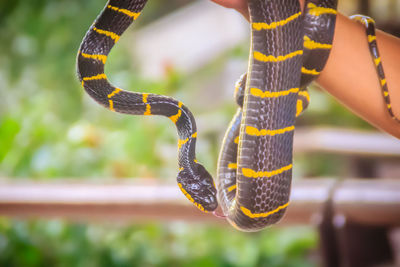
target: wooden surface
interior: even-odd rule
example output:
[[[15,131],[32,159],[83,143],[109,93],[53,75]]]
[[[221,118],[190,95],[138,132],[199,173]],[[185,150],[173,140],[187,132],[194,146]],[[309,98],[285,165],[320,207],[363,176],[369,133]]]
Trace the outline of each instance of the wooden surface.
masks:
[[[199,211],[184,197],[175,184],[160,184],[153,180],[138,180],[134,182],[111,182],[100,184],[96,183],[59,181],[55,183],[43,182],[12,182],[8,180],[0,180],[0,215],[21,218],[62,218],[75,221],[115,220],[130,222],[156,220],[160,221],[167,220],[205,221],[224,223],[226,221],[209,214],[205,214]],[[333,179],[306,179],[295,182],[292,189],[291,204],[282,223],[287,224],[308,224],[317,222],[330,196],[332,197],[335,214],[340,215],[360,223],[384,225],[395,225],[400,226],[400,180],[347,180],[343,182],[337,182]]]
[[[378,132],[343,129],[321,128],[299,128],[295,130],[294,145],[294,153],[308,153],[323,152],[333,154],[342,154],[358,156],[381,157],[400,157],[400,140],[390,135]],[[400,173],[399,176],[393,178],[400,178]]]

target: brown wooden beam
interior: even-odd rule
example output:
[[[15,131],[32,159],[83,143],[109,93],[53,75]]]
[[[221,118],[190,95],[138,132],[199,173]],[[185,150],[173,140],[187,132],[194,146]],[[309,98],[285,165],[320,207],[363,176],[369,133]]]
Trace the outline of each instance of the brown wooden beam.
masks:
[[[362,180],[346,180],[340,183],[334,192],[332,200],[335,215],[345,217],[347,221],[360,224],[380,226],[400,226],[400,179],[388,179]]]
[[[110,182],[101,184],[86,182],[71,182],[59,181],[54,183],[44,182],[17,182],[3,179],[0,183],[0,215],[22,218],[62,218],[72,220],[120,220],[124,221],[175,220],[225,222],[209,214],[205,214],[199,211],[184,197],[175,184],[161,184],[153,180],[140,180],[132,182]],[[400,225],[400,180],[347,180],[336,184],[332,197],[333,212],[344,216],[348,219],[357,223],[372,225]],[[307,179],[294,182],[291,199],[291,204],[282,224],[309,224],[316,221],[322,215],[330,193],[335,183],[335,179]]]
[[[294,143],[294,153],[319,153],[340,154],[350,156],[357,156],[378,158],[391,157],[400,159],[400,144],[399,139],[389,135],[378,132],[331,128],[299,128],[295,130]]]
[[[82,182],[68,182],[62,181],[53,183],[45,182],[16,182],[2,180],[0,184],[0,215],[22,218],[61,218],[80,221],[95,220],[145,221],[152,220],[174,220],[226,222],[209,214],[204,214],[198,210],[184,197],[175,184],[160,184],[153,180],[142,180],[134,182],[111,182],[103,184]],[[314,216],[322,211],[324,203],[328,194],[329,187],[333,184],[333,180],[327,179],[315,180],[317,181],[306,180],[295,183],[292,193],[292,203],[282,223],[309,224]]]

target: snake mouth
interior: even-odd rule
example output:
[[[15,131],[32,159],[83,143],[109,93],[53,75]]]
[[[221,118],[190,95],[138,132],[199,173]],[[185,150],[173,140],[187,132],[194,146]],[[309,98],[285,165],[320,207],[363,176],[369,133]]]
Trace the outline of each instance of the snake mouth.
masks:
[[[209,173],[202,165],[197,163],[196,166],[196,170],[198,174],[198,180],[200,183],[200,187],[196,197],[199,203],[203,206],[205,210],[210,212],[215,210],[218,206],[217,195],[217,190],[216,190],[212,176]]]
[[[218,203],[216,195],[216,188],[207,188],[202,187],[199,183],[190,183],[188,184],[178,180],[178,184],[183,194],[199,209],[204,212],[210,212],[214,211],[218,207]]]

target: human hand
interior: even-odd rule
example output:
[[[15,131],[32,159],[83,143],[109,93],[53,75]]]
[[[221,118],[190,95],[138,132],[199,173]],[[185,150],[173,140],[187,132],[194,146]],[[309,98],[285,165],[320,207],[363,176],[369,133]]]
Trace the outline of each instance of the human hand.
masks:
[[[230,8],[235,9],[239,12],[248,20],[249,20],[248,5],[247,0],[210,0],[218,4],[227,8]]]
[[[248,5],[248,4],[247,0],[210,0],[218,4],[227,8],[230,8],[235,9],[239,12],[248,20],[249,20]],[[301,8],[303,9],[304,4],[305,0],[299,0]]]

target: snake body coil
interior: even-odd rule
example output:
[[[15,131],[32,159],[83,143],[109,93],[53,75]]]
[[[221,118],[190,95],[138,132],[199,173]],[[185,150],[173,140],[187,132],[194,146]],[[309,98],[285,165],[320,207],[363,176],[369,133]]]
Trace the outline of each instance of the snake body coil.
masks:
[[[229,206],[228,215],[229,221],[238,228],[244,230],[259,230],[270,224],[277,222],[282,216],[289,203],[292,163],[292,147],[296,108],[297,95],[300,83],[303,49],[301,19],[294,19],[282,26],[270,27],[282,21],[288,21],[295,16],[300,17],[300,7],[297,0],[287,0],[283,1],[249,1],[250,18],[252,26],[252,42],[250,52],[250,60],[243,105],[243,114],[241,122],[238,149],[236,178],[237,188],[235,198]],[[279,46],[273,44],[277,42],[281,42]]]
[[[197,135],[196,125],[193,115],[181,102],[169,97],[158,95],[125,91],[110,84],[104,72],[104,65],[111,49],[131,23],[137,18],[144,7],[146,0],[110,0],[102,12],[86,34],[79,50],[77,61],[77,70],[79,79],[87,93],[96,101],[110,110],[122,113],[137,115],[161,115],[170,118],[176,125],[179,136],[178,146],[179,150],[179,162],[178,184],[184,194],[202,211],[214,211],[218,205],[216,197],[216,190],[211,176],[202,165],[197,162],[195,156],[195,147]]]
[[[309,104],[309,97],[306,86],[320,74],[328,58],[332,44],[335,26],[337,0],[308,0],[302,14],[298,0],[248,0],[251,23],[251,43],[248,72],[239,79],[236,88],[235,95],[239,108],[226,133],[219,158],[217,175],[218,197],[223,211],[232,225],[238,229],[245,231],[257,231],[280,220],[289,204],[292,172],[292,151],[295,120]],[[190,111],[180,102],[170,97],[152,94],[125,91],[110,84],[104,72],[104,68],[109,52],[125,30],[139,16],[147,0],[109,0],[105,8],[86,34],[79,51],[77,61],[78,76],[86,92],[97,102],[113,111],[136,115],[159,115],[166,116],[174,122],[178,131],[179,162],[178,184],[184,195],[202,211],[214,211],[218,206],[216,189],[211,176],[196,160],[195,151],[197,132],[194,118]],[[378,53],[371,48],[373,53],[378,54],[374,59],[382,85],[382,90],[392,116],[387,89],[383,84],[384,76]],[[373,37],[368,37],[371,46],[374,42]]]
[[[292,147],[295,118],[308,106],[309,98],[306,86],[320,74],[328,58],[333,39],[336,14],[336,1],[306,1],[305,14],[301,14],[298,1],[284,1],[249,1],[249,7],[252,30],[252,44],[248,74],[240,79],[236,87],[236,99],[239,105],[238,111],[231,123],[224,140],[218,163],[218,191],[221,207],[233,226],[244,231],[257,231],[280,220],[289,204],[289,200],[292,172]]]

